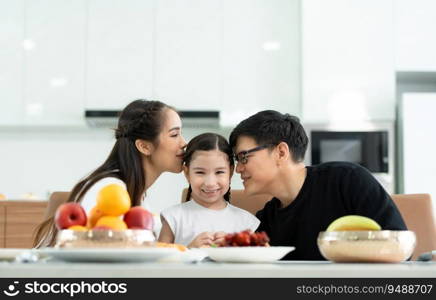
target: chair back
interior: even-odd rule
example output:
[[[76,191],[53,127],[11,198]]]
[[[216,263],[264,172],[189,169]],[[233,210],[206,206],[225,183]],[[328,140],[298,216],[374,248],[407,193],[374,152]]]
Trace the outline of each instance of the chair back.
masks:
[[[237,190],[231,189],[231,198],[230,203],[235,206],[240,208],[246,210],[255,215],[257,211],[262,210],[265,205],[268,201],[272,199],[272,196],[265,194],[253,196],[246,196],[243,190]],[[185,202],[188,189],[186,187],[182,192],[182,197],[181,202]]]
[[[417,244],[411,260],[415,260],[420,254],[434,250],[436,250],[436,224],[433,211],[431,196],[428,194],[395,194],[390,196],[398,208],[409,230],[414,231],[417,237]]]
[[[60,205],[66,202],[67,202],[70,192],[54,191],[56,192],[51,193],[45,213],[44,218],[45,220],[53,216]]]

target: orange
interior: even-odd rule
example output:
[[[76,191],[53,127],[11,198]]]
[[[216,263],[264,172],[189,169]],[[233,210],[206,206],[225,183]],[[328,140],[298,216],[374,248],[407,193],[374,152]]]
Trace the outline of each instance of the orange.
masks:
[[[179,244],[172,243],[156,242],[155,245],[160,248],[174,248],[182,252],[187,250],[187,247],[183,245]]]
[[[104,216],[100,218],[99,218],[95,226],[95,227],[104,226],[108,227],[114,230],[126,230],[127,228],[127,226],[125,222],[118,217],[112,216]]]
[[[114,216],[121,216],[129,210],[131,206],[131,201],[128,193],[126,189],[122,186],[118,184],[109,184],[100,190],[97,196],[97,208],[101,211],[103,215]]]
[[[103,216],[103,212],[100,210],[99,210],[97,206],[96,206],[92,208],[89,214],[88,220],[87,227],[92,228],[94,227],[98,220],[100,218]]]
[[[88,229],[87,227],[79,225],[75,225],[68,227],[68,230],[81,231],[87,231]]]
[[[6,200],[6,196],[4,194],[0,194],[0,200]]]

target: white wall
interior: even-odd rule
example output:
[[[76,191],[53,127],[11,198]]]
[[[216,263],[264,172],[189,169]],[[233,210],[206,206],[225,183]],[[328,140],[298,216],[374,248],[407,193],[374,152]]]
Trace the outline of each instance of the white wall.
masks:
[[[302,5],[302,75],[303,119],[308,122],[343,122],[352,123],[379,120],[395,120],[395,93],[394,42],[394,28],[392,0],[303,0]]]
[[[411,71],[432,72],[436,71],[436,59],[434,54],[436,50],[436,40],[434,37],[434,29],[436,26],[436,19],[435,15],[436,9],[436,1],[432,0],[396,0],[394,3],[395,27],[395,41],[394,45],[395,51],[395,62],[397,71]]]
[[[107,157],[114,143],[112,131],[108,129],[75,128],[39,128],[33,129],[18,128],[0,129],[0,193],[4,194],[10,199],[19,199],[24,193],[32,193],[39,198],[46,200],[49,192],[56,191],[69,191],[76,182],[101,164]],[[147,201],[151,209],[156,213],[167,206],[180,202],[181,190],[187,186],[183,174],[163,174],[148,192]],[[189,140],[196,135],[208,131],[214,131],[207,129],[184,129],[184,137]],[[234,175],[232,184],[233,188],[243,188],[238,175]],[[219,133],[228,138],[229,130],[219,130]]]

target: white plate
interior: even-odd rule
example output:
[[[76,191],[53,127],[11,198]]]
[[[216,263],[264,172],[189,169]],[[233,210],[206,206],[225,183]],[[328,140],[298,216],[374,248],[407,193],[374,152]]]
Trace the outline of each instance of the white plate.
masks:
[[[11,261],[15,260],[16,256],[17,256],[22,253],[30,250],[31,249],[19,248],[1,248],[0,251],[0,261],[3,260]]]
[[[151,248],[125,249],[127,248],[73,248],[46,248],[41,250],[42,253],[59,260],[74,262],[151,262],[156,261],[179,254],[179,250],[172,248]]]
[[[208,255],[212,260],[220,262],[245,262],[264,263],[273,262],[278,260],[282,258],[287,254],[295,249],[295,247],[288,247],[272,246],[270,247],[232,247],[202,248]]]
[[[197,249],[193,248],[195,249],[188,249],[185,251],[179,251],[179,253],[162,259],[161,262],[183,262],[190,263],[199,262],[203,260],[204,258],[209,257],[207,253],[201,249]]]

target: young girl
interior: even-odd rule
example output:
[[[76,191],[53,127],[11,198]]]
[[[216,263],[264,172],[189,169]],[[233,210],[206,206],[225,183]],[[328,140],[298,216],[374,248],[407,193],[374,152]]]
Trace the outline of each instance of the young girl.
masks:
[[[168,208],[161,212],[162,227],[159,239],[162,242],[183,244],[189,247],[199,247],[222,243],[226,233],[231,233],[249,229],[253,231],[259,226],[259,220],[249,212],[236,207],[230,204],[230,181],[234,168],[233,153],[227,141],[222,136],[212,133],[206,133],[193,138],[188,144],[184,158],[184,172],[189,184],[189,189],[185,202]]]
[[[89,175],[75,185],[70,194],[68,201],[81,203],[87,213],[96,205],[96,197],[100,189],[110,184],[119,184],[127,189],[133,206],[141,206],[147,190],[163,172],[178,173],[182,171],[183,154],[186,143],[181,134],[181,120],[178,114],[174,109],[159,101],[149,101],[140,99],[132,102],[124,108],[120,116],[115,134],[116,141],[111,152],[105,162]],[[34,247],[47,246],[53,246],[56,234],[56,229],[52,216],[39,226],[34,242]]]

